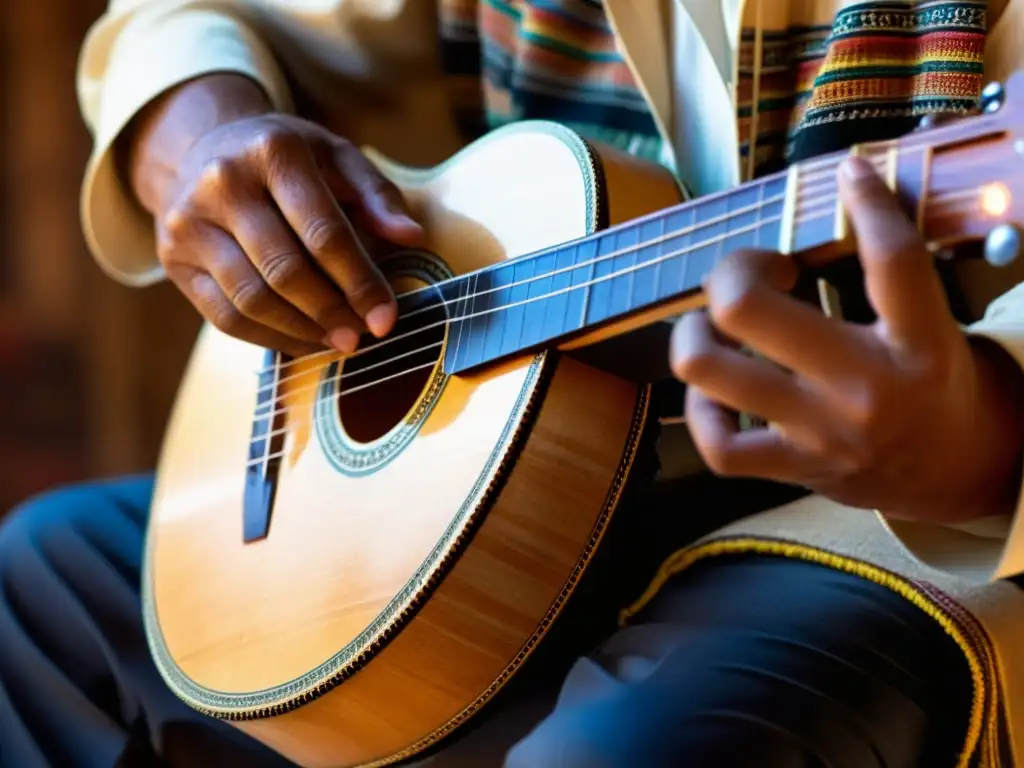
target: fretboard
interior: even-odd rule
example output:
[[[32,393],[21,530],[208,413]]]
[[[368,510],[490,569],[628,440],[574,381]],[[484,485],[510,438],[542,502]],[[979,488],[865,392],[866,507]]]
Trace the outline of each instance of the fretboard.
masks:
[[[823,188],[832,191],[812,200],[805,193],[797,211],[792,208],[796,199],[787,199],[788,174],[772,175],[724,194],[698,199],[539,253],[528,255],[449,281],[439,288],[451,322],[444,364],[446,372],[453,374],[561,340],[699,290],[707,275],[724,256],[744,248],[805,249],[831,241],[835,230],[834,166],[830,166]]]
[[[849,244],[845,213],[838,198],[837,168],[847,153],[836,153],[793,166],[787,171],[744,184],[731,191],[685,203],[553,248],[516,258],[443,283],[400,301],[400,325],[417,317],[435,327],[449,324],[443,367],[450,375],[541,347],[569,347],[624,329],[635,321],[651,322],[688,304],[718,262],[740,249],[763,248],[799,255],[813,267],[840,256]],[[1024,140],[1018,140],[990,114],[887,142],[862,145],[854,151],[870,159],[934,248],[988,235],[994,225],[1011,221],[1017,209],[1007,181],[1024,155]]]

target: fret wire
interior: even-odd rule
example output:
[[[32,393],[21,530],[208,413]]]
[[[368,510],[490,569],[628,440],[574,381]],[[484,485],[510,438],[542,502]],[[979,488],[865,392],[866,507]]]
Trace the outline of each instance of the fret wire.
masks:
[[[539,321],[540,335],[542,338],[548,329],[549,316],[551,312],[551,302],[543,302],[543,306],[541,309]],[[541,285],[542,295],[550,291],[553,286],[553,278],[549,277],[542,280]],[[556,259],[552,257],[552,265],[556,264]]]
[[[274,404],[275,410],[279,395],[279,386],[281,359],[281,353],[275,350],[271,376],[270,402]],[[261,463],[261,473],[265,479],[269,474],[270,458],[269,460],[271,439],[267,437],[264,441],[264,453]],[[274,420],[273,416],[268,416],[266,425],[268,433],[273,430],[273,424]]]
[[[527,306],[524,311],[519,342],[521,346],[532,338],[532,329],[533,325],[531,316],[536,314],[537,306],[548,303],[543,300],[539,300],[533,304]],[[537,267],[541,257],[527,261],[531,273],[530,277],[531,281],[527,288],[527,298],[534,298],[535,290],[542,290],[541,296],[545,295],[542,289],[544,280],[549,279],[542,274],[538,278]]]
[[[568,329],[570,305],[571,303],[567,296],[562,316],[562,331],[564,334]],[[573,256],[572,257],[574,264],[578,253],[578,248],[576,245],[572,245]],[[569,284],[572,285],[572,271],[569,274]],[[558,260],[556,255],[555,265],[558,270]]]
[[[543,276],[537,278],[537,268],[540,258],[529,260],[531,275],[530,274],[531,281],[528,285],[527,294],[527,298],[537,298],[537,301],[530,305],[524,310],[523,321],[520,331],[520,337],[519,342],[522,347],[524,336],[528,341],[531,337],[531,311],[534,315],[539,305],[546,305],[549,303],[539,298],[544,296],[546,292],[543,292],[543,282],[546,278]],[[533,297],[535,289],[542,290],[540,297]]]
[[[485,314],[480,332],[479,354],[481,360],[486,359],[487,345],[489,337],[489,328],[491,324],[491,318]],[[484,294],[487,308],[490,308],[492,301],[498,297],[498,292]],[[496,270],[493,274],[492,279],[489,284],[493,285],[500,275],[500,271]]]
[[[515,337],[515,316],[510,313],[504,313],[504,320],[499,348],[503,351],[509,348],[515,348],[517,340]],[[515,303],[516,299],[517,291],[520,287],[518,277],[520,264],[514,262],[509,265],[511,275],[511,279],[507,294],[509,303]],[[527,284],[526,289],[528,293],[529,288]]]
[[[645,263],[634,268],[630,267],[605,275],[595,278],[591,277],[584,283],[570,286],[561,290],[536,299],[525,299],[502,307],[498,307],[487,310],[489,312],[504,311],[536,301],[547,300],[556,295],[562,295],[581,289],[588,291],[593,285],[617,278],[634,269],[646,269],[653,264]],[[659,259],[658,263],[667,263],[672,259],[679,259],[686,260],[686,256],[693,252],[691,248],[683,248],[680,252],[666,255]],[[753,231],[756,225],[749,225],[729,235],[731,236]],[[719,240],[722,235],[698,245],[697,248],[709,247]],[[763,221],[759,226],[764,226],[780,219],[774,216],[772,219]],[[692,285],[681,288],[680,293],[699,285],[699,281]]]
[[[596,237],[585,239],[537,254],[530,258],[501,265],[506,268],[513,265],[512,286],[507,290],[498,283],[496,288],[479,291],[479,275],[487,270],[473,273],[472,287],[461,287],[459,298],[463,319],[460,324],[453,361],[465,359],[467,366],[474,356],[477,326],[467,329],[467,350],[461,350],[463,326],[472,321],[464,314],[476,315],[476,298],[484,293],[499,292],[499,301],[489,301],[484,315],[516,308],[530,302],[515,301],[512,293],[519,284],[536,287],[537,281],[549,282],[558,274],[566,273],[570,281],[565,290],[554,290],[546,300],[556,296],[567,296],[561,329],[555,336],[568,330],[566,326],[572,303],[568,297],[582,288],[582,299],[579,314],[579,328],[589,325],[591,314],[602,319],[618,315],[614,287],[620,277],[629,276],[626,294],[627,307],[632,309],[636,302],[637,268],[646,268],[646,262],[641,262],[639,251],[649,239],[642,236],[641,227],[656,217],[660,231],[656,244],[654,288],[656,297],[663,298],[660,284],[666,277],[662,264],[676,263],[680,269],[678,292],[690,290],[703,275],[695,275],[691,260],[710,247],[714,250],[708,269],[722,258],[726,241],[745,232],[753,232],[754,243],[758,246],[763,242],[762,229],[779,223],[781,216],[765,219],[764,207],[775,202],[768,190],[769,177],[757,183],[757,203],[732,209],[741,198],[734,200],[729,196],[711,198],[712,203],[725,202],[724,213],[708,216],[706,221],[699,220],[703,212],[708,212],[708,205],[702,200],[685,207],[688,224],[682,227],[678,242],[685,246],[678,262],[673,257],[665,258],[666,243],[676,238],[670,226],[670,216],[685,212],[675,208],[655,217],[646,217],[621,231],[636,234],[637,244],[619,249],[619,228]],[[515,325],[510,314],[502,318],[502,336],[507,338],[498,346],[504,354],[509,342],[522,344],[525,336],[533,344],[532,330],[525,327],[532,312],[523,311],[522,322],[510,338],[508,333]],[[616,261],[624,254],[630,254],[631,258],[622,275],[615,275],[620,270],[613,268],[613,277],[595,279],[599,265]],[[610,282],[603,292],[609,295],[599,308],[595,303],[595,285]],[[754,213],[754,223],[734,231],[731,224],[749,213]],[[550,315],[550,305],[545,305],[540,329],[542,337],[550,334],[547,320]],[[724,232],[712,237],[695,237],[698,232],[716,227],[724,224]],[[575,261],[582,262],[587,268],[582,286],[575,281],[581,270],[571,264]],[[486,339],[494,333],[497,325],[488,320],[481,331]],[[530,278],[521,278],[518,274],[520,265],[531,272]],[[509,293],[509,304],[501,308],[500,295]],[[570,263],[559,267],[560,255],[569,255]],[[550,268],[539,261],[546,256],[554,257]],[[611,244],[610,253],[601,253],[608,250],[609,234],[616,241]],[[491,358],[491,354],[480,351],[481,360]],[[777,197],[784,202],[787,195],[781,194]],[[470,286],[470,281],[462,280],[464,286]],[[534,292],[527,287],[526,296]],[[579,245],[589,245],[583,250]],[[799,197],[799,189],[793,196]]]
[[[687,233],[685,246],[689,251],[686,258],[682,259],[680,271],[681,276],[679,290],[683,290],[683,286],[687,285],[687,276],[692,258],[688,258],[694,253],[692,234],[692,228],[696,226],[697,212],[702,205],[698,202],[691,207],[690,214],[690,231]]]
[[[605,299],[599,313],[598,318],[604,319],[615,314],[617,288],[623,283],[623,278],[613,278],[608,281],[604,291]],[[607,243],[611,253],[620,253],[621,233],[632,231],[633,227],[609,233],[607,239],[602,239],[602,243]],[[607,263],[611,273],[618,273],[617,263],[623,258],[621,255],[610,258]],[[632,276],[632,272],[628,272],[626,277]]]
[[[657,245],[658,251],[656,259],[660,259],[664,254],[666,228],[668,217],[664,216],[660,218],[661,240]],[[655,300],[661,297],[661,290],[660,286],[661,280],[661,261],[657,260],[655,264],[655,270],[653,290]]]
[[[628,286],[626,293],[626,301],[627,309],[634,307],[634,299],[633,295],[635,291],[635,272],[630,272]],[[632,261],[634,267],[638,266],[640,255],[640,248],[634,247],[632,254]],[[639,244],[640,240],[638,230],[631,230],[637,234],[637,243]]]
[[[758,207],[755,213],[755,222],[758,226],[754,229],[754,248],[760,248],[760,237],[761,231],[760,227],[762,208],[766,182],[762,180],[758,186]]]
[[[469,279],[464,279],[460,281],[460,289],[459,298],[456,304],[456,316],[460,317],[459,323],[459,327],[453,359],[457,366],[459,353],[463,333],[463,329],[467,321],[465,317],[467,313],[463,312],[466,306],[466,301],[462,295],[462,288],[466,287],[466,295],[468,298],[469,290]],[[458,309],[460,302],[462,305],[463,309]]]
[[[472,359],[473,345],[476,336],[474,329],[477,318],[475,311],[475,307],[478,296],[479,277],[481,273],[476,271],[473,276],[472,290],[470,296],[470,305],[469,310],[470,324],[468,330],[466,350],[465,355],[468,359]],[[487,294],[489,298],[493,294]],[[483,318],[486,319],[486,313]]]
[[[667,239],[692,235],[694,231],[710,228],[728,218],[728,217],[717,217],[711,220],[685,227],[668,235]],[[675,208],[642,219],[629,225],[631,227],[638,227],[657,219],[662,219],[675,213],[683,213],[692,212],[692,220],[696,223],[696,211],[693,206],[683,208]],[[503,263],[505,264],[520,264],[533,260],[558,249],[546,249],[542,251]],[[730,217],[734,218],[744,213],[753,212],[753,205],[733,212]],[[581,264],[577,265],[569,265],[555,272],[573,271],[589,264]],[[593,243],[594,239],[585,238],[577,242],[577,245],[582,244]],[[405,318],[430,308],[426,307],[406,314]],[[480,271],[485,272],[492,271],[495,267],[493,266]],[[604,257],[597,257],[593,260],[597,262],[603,261]],[[720,200],[720,196],[713,196],[712,201]],[[715,239],[709,238],[708,243],[713,243]],[[775,200],[783,200],[782,195]],[[492,292],[497,289],[491,289],[485,292]],[[463,277],[468,280],[470,274]],[[618,228],[607,232],[618,231]],[[647,245],[654,245],[652,241]],[[565,247],[560,245],[559,249]],[[770,199],[769,203],[774,201]]]
[[[579,327],[582,328],[586,326],[590,300],[592,283],[594,275],[594,270],[596,262],[592,261],[588,267],[588,274],[584,286],[581,314]],[[595,246],[595,258],[599,257],[599,248]]]
[[[725,230],[724,237],[716,243],[713,257],[711,261],[713,265],[718,263],[722,260],[723,256],[725,242],[730,238],[731,221],[727,218],[724,224]],[[726,213],[728,216],[731,203],[733,199],[732,197],[725,197]]]
[[[591,268],[591,278],[601,278],[616,271],[611,263],[614,259],[615,248],[605,249],[611,234],[604,232],[595,241],[595,257],[599,259]],[[603,301],[603,296],[608,293],[614,278],[607,278],[592,287],[588,292],[589,298],[587,316],[587,325],[598,322],[602,311],[607,306],[607,302]]]
[[[524,338],[528,325],[528,319],[530,310],[537,305],[535,301],[528,304],[524,305],[520,315],[516,333],[516,347],[523,347]],[[525,296],[528,301],[531,297],[531,293],[536,284],[536,276],[534,266],[536,261],[531,259],[517,267],[517,271],[525,271],[529,270],[531,274],[527,279],[531,281],[524,285]]]
[[[493,357],[496,352],[501,353],[501,345],[502,331],[505,321],[504,314],[493,313],[496,317],[486,320],[483,329],[483,339],[482,354],[484,358]],[[495,290],[487,295],[488,307],[494,302],[501,303],[503,294],[502,282],[507,268],[494,270],[491,285]],[[497,339],[497,349],[493,350]]]

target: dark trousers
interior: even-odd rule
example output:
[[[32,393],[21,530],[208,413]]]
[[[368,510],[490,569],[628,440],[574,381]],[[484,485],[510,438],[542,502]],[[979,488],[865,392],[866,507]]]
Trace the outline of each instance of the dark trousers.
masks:
[[[714,558],[674,578],[630,626],[614,633],[591,654],[586,647],[560,676],[528,686],[500,704],[483,725],[428,761],[433,767],[508,765],[513,768],[673,766],[893,768],[953,766],[964,736],[972,686],[965,661],[954,644],[928,616],[883,587],[820,566],[771,557]],[[143,532],[152,481],[144,478],[64,489],[28,502],[0,527],[0,764],[3,768],[147,766],[283,766],[287,763],[225,725],[191,712],[166,689],[149,659],[140,619],[139,584]]]

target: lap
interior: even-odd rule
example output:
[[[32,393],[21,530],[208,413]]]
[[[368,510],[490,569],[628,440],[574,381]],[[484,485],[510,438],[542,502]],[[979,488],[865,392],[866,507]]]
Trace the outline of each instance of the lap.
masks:
[[[144,532],[152,486],[149,476],[66,488],[35,498],[11,514],[0,529],[0,767],[21,768],[54,765],[96,768],[154,766],[158,751],[168,764],[199,768],[224,765],[283,766],[288,764],[226,724],[205,718],[179,701],[163,683],[149,656],[142,625],[139,589]]]
[[[515,698],[502,703],[480,728],[429,761],[435,766],[586,766],[679,765],[777,766],[828,764],[837,767],[952,765],[966,725],[971,683],[961,653],[930,618],[883,587],[814,564],[751,556],[710,559],[675,577],[633,622],[556,676],[518,688]],[[225,724],[213,722],[187,709],[163,685],[149,659],[139,615],[138,580],[151,480],[143,478],[65,489],[23,505],[0,530],[0,766],[109,766],[125,749],[154,747],[170,765],[287,765]]]
[[[644,765],[759,766],[829,765],[838,768],[953,766],[964,740],[972,681],[960,650],[931,618],[883,587],[845,573],[805,562],[760,556],[708,559],[674,578],[631,625],[612,636],[596,652],[577,661],[565,679],[552,713],[512,750],[506,764],[509,768],[561,766],[630,766],[642,755]]]

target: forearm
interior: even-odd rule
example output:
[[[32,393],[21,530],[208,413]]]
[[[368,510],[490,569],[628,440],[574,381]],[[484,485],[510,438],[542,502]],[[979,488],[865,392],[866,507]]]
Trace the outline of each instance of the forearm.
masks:
[[[219,126],[247,117],[273,111],[272,103],[262,88],[250,78],[238,74],[218,73],[194,79],[172,89],[146,107],[122,135],[119,151],[123,176],[141,205],[152,214],[167,208],[181,160],[197,139]]]

